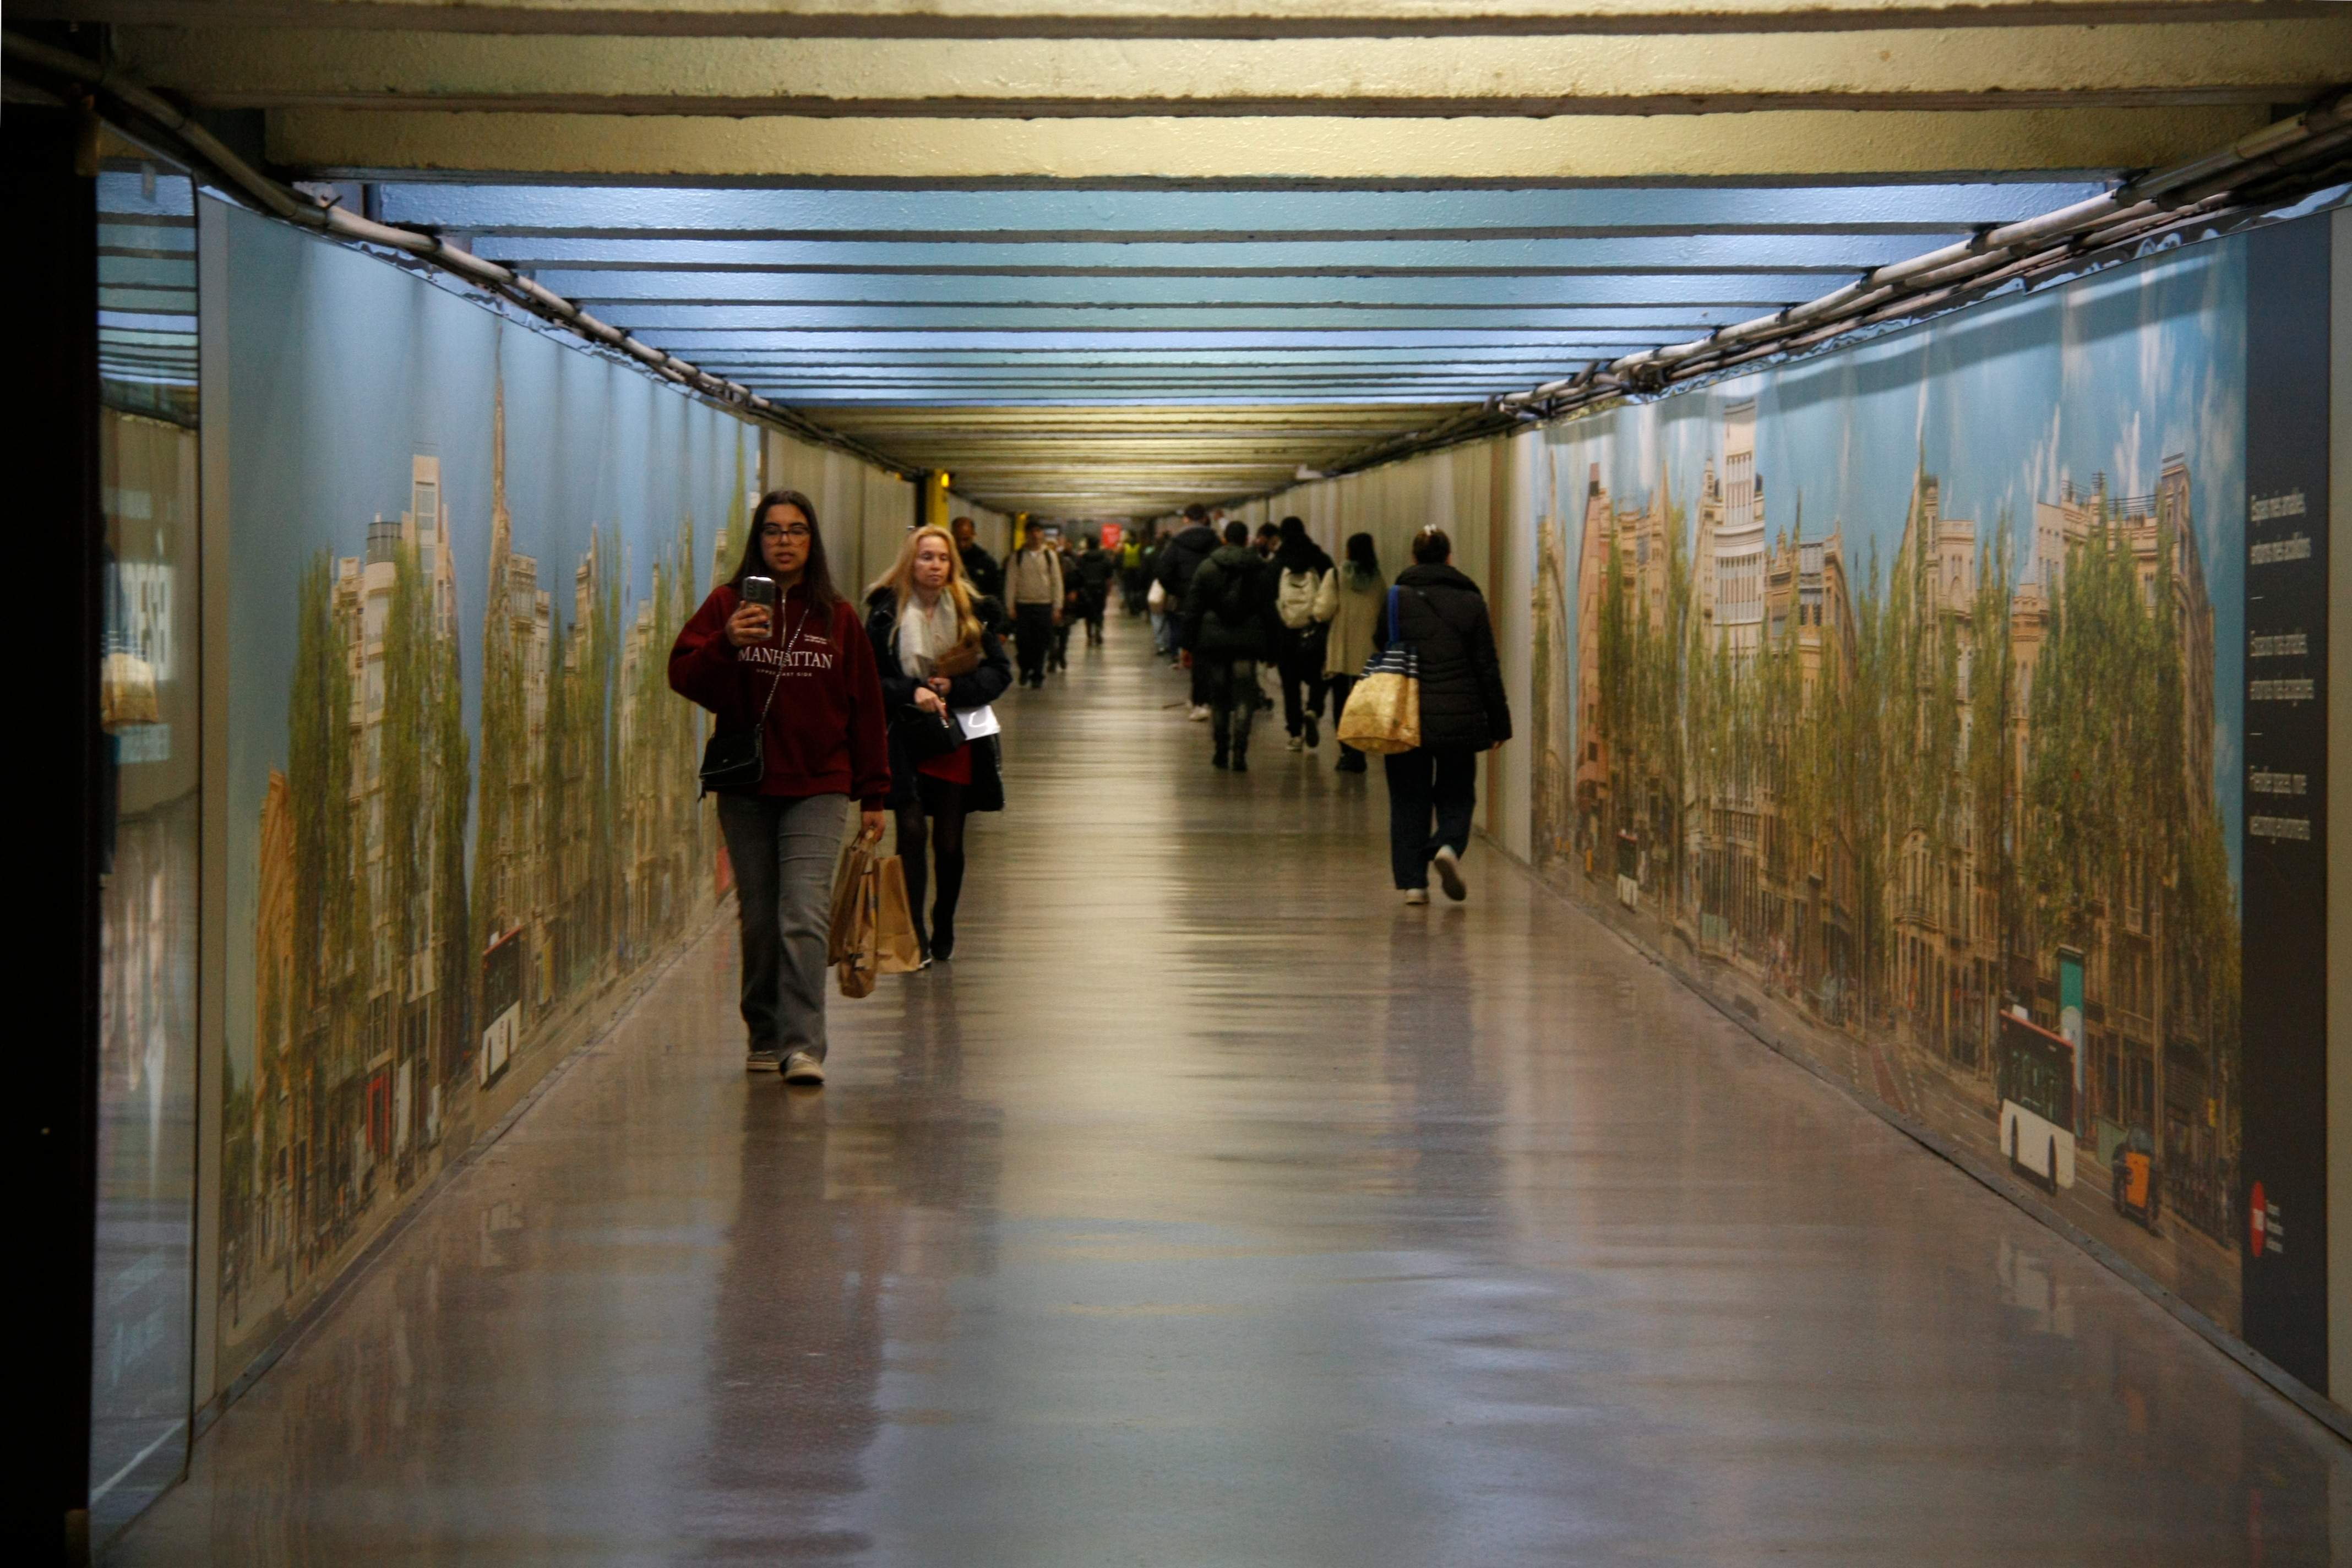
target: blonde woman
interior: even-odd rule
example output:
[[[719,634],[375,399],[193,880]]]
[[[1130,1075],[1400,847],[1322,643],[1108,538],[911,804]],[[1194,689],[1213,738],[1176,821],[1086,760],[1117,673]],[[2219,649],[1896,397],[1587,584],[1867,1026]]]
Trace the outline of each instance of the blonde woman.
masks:
[[[866,625],[890,721],[891,808],[896,813],[897,842],[925,963],[951,957],[955,942],[954,919],[965,869],[964,821],[970,812],[1002,810],[1004,801],[997,739],[993,734],[937,749],[935,743],[914,744],[917,724],[934,731],[958,713],[988,706],[1010,687],[1013,672],[1001,642],[984,625],[952,534],[934,524],[910,531],[892,568],[868,593]],[[935,896],[927,918],[924,900],[928,886]]]

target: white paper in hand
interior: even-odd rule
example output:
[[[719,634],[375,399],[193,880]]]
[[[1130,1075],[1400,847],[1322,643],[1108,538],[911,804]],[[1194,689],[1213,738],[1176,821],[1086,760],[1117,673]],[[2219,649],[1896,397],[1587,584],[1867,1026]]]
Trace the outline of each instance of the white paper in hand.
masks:
[[[990,705],[957,710],[954,715],[961,733],[967,741],[974,740],[999,733],[1002,726]]]

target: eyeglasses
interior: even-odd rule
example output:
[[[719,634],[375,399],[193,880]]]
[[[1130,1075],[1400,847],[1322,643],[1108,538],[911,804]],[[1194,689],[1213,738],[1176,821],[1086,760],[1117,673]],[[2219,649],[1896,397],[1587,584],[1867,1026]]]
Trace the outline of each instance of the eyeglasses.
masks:
[[[764,525],[759,531],[759,536],[763,542],[779,539],[807,541],[812,537],[812,530],[805,524],[789,524],[785,525]]]

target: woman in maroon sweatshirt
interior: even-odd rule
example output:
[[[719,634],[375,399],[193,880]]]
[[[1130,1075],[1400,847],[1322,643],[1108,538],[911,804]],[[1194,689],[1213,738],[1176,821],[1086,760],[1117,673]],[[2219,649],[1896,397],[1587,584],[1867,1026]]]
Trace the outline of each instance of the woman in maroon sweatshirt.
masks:
[[[891,779],[887,721],[873,650],[856,612],[834,588],[813,504],[798,491],[776,490],[761,497],[744,553],[731,579],[713,591],[682,630],[669,658],[671,688],[715,713],[722,729],[748,728],[763,715],[764,768],[758,784],[718,795],[719,816],[738,887],[742,953],[740,1012],[750,1034],[749,1070],[782,1070],[788,1083],[821,1084],[826,1050],[825,993],[831,882],[853,796],[859,802],[864,833],[879,837]],[[776,608],[744,602],[740,585],[753,574],[772,578],[780,592]]]

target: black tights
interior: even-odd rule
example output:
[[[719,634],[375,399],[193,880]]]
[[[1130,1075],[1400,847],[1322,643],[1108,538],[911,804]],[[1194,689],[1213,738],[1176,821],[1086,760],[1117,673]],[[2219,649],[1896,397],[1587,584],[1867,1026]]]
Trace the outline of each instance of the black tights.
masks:
[[[964,785],[918,774],[916,798],[897,812],[897,852],[900,857],[916,931],[927,955],[938,945],[952,946],[954,916],[964,876]],[[927,860],[936,867],[936,901],[926,918]]]

